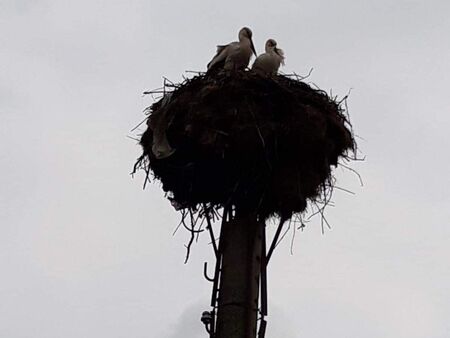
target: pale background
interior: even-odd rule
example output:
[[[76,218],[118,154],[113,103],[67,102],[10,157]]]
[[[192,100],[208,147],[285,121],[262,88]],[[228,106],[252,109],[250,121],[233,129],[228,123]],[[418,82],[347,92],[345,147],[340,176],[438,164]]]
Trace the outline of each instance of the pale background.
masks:
[[[202,277],[203,261],[213,258],[205,236],[194,248],[189,264],[183,265],[187,235],[183,230],[171,237],[179,218],[155,183],[142,191],[143,176],[128,176],[141,149],[126,135],[143,118],[142,110],[153,102],[141,92],[161,85],[163,75],[178,82],[185,70],[203,70],[215,51],[215,45],[233,41],[244,24],[252,28],[258,53],[268,37],[275,38],[287,55],[285,71],[305,74],[314,66],[310,80],[326,90],[342,96],[353,87],[349,102],[352,119],[367,161],[352,166],[362,174],[365,186],[360,188],[357,176],[337,169],[339,185],[357,194],[335,193],[336,208],[328,208],[327,216],[333,227],[322,236],[318,219],[294,239],[294,254],[290,256],[290,234],[275,254],[269,270],[270,313],[267,337],[335,337],[442,338],[450,336],[450,305],[449,148],[450,30],[449,1],[226,1],[114,1],[0,0],[0,324],[0,338],[70,338],[207,337],[198,317],[209,306],[210,286]]]

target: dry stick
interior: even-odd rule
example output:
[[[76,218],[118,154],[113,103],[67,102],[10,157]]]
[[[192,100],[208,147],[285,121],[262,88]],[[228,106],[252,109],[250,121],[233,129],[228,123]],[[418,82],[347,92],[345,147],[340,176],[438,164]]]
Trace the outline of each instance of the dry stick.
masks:
[[[145,156],[143,155],[141,155],[137,160],[134,165],[133,168],[133,172],[132,170],[131,174],[133,178],[135,173],[136,175],[137,170],[142,168],[142,164],[141,164],[144,159]]]
[[[331,227],[324,215],[324,211],[331,201],[333,190],[333,189],[337,187],[333,185],[333,182],[328,182],[328,191],[325,182],[323,185],[324,197],[322,202],[320,202],[324,204],[321,208],[318,204],[318,201],[313,202],[317,209],[318,210],[308,217],[307,221],[308,221],[314,216],[319,213],[320,213],[321,217],[321,231],[323,235],[324,233],[324,221],[325,223],[330,230],[332,228]],[[327,190],[329,193],[328,195]]]
[[[196,242],[198,242],[200,233],[201,232],[203,231],[202,227],[204,223],[205,219],[206,218],[203,218],[200,223],[197,233]]]
[[[191,225],[191,228],[189,228],[184,222],[182,223],[185,229],[194,234],[199,233],[204,231],[203,229],[195,230],[195,228],[194,228],[196,224],[194,221]]]
[[[350,194],[352,195],[356,195],[355,194],[354,192],[347,189],[342,188],[337,186],[332,187],[335,189],[337,189]]]
[[[168,77],[163,76],[164,82],[164,86],[168,86],[170,85],[169,84],[174,86],[179,86],[177,85],[167,78]],[[170,83],[168,84],[166,83]]]
[[[187,245],[185,245],[187,252],[186,251],[186,256],[184,264],[186,264],[188,261],[190,254],[190,252],[191,246],[193,242],[195,237],[195,233],[192,228],[191,235],[191,236],[189,241]]]
[[[301,81],[309,77],[314,69],[312,68],[311,67],[307,75],[305,76],[300,75],[295,72],[294,72],[291,74],[281,73],[281,75],[288,77],[294,77],[297,81]]]
[[[346,123],[349,125],[351,133],[353,134],[353,127],[350,120],[350,116],[348,107],[347,98],[346,96],[346,98],[342,100],[339,104],[339,106],[342,102],[343,100],[345,108],[344,112],[345,112]],[[347,97],[350,93],[350,91],[349,90]],[[355,147],[357,146],[355,143]]]
[[[138,125],[133,128],[130,132],[133,132],[134,131],[142,125],[147,119],[147,117],[141,121]]]
[[[221,225],[219,242],[218,251],[219,254],[216,260],[215,272],[214,276],[213,291],[211,301],[211,306],[215,308],[216,307],[217,299],[218,287],[220,272],[222,255],[223,237],[224,230],[224,226],[227,220],[228,208],[230,207],[226,206],[225,206],[223,210],[222,220]]]
[[[322,209],[321,211],[321,216],[322,230],[322,234],[324,234],[324,230],[323,223],[324,221],[327,226],[328,228],[329,229],[331,230],[331,227],[326,218],[324,215],[324,213]]]
[[[165,84],[165,87],[170,88],[178,88],[182,85],[176,84]]]
[[[348,170],[352,172],[357,175],[358,178],[360,182],[361,187],[363,187],[364,186],[363,181],[361,176],[357,171],[350,167],[345,165],[342,163],[339,164],[339,165]]]
[[[132,137],[128,135],[126,135],[126,137],[135,141],[140,142],[140,140],[136,138]]]
[[[319,207],[315,201],[314,204],[318,210],[313,214],[315,215],[319,213],[320,213],[321,217],[321,228],[322,236],[324,233],[324,223],[325,223],[329,230],[331,227],[324,214],[324,210],[327,205],[326,203],[323,207]]]
[[[347,100],[353,88],[350,88],[345,96],[339,101],[336,103],[339,105],[343,102]]]
[[[150,173],[150,169],[148,168],[146,169],[144,169],[144,170],[146,174],[146,175],[143,186],[143,190],[144,190],[147,184],[147,183],[151,183],[151,180],[149,178]]]
[[[323,236],[324,234],[324,224],[323,219],[324,221],[323,214],[323,213],[320,209],[318,210],[322,216],[321,219],[321,232]]]
[[[335,203],[334,202],[330,200],[328,201],[317,200],[313,203],[319,204],[323,204],[324,206],[331,207],[335,207]]]
[[[155,89],[157,90],[145,91],[142,93],[143,95],[156,94],[164,94],[167,92],[161,89]]]
[[[160,91],[161,89],[161,92],[164,88],[164,86],[156,88],[155,88],[149,91],[144,92],[143,94],[150,92],[156,91]]]
[[[212,207],[210,211],[211,211],[212,217],[212,219],[215,223],[215,221],[220,219],[221,217],[219,212]]]
[[[354,137],[359,139],[363,141],[368,141],[366,139],[356,134],[354,134]]]
[[[360,158],[355,158],[357,157],[350,159],[353,161],[362,161],[360,162],[365,161],[366,157],[365,155],[364,157]]]
[[[189,73],[194,73],[199,75],[204,74],[205,74],[205,72],[197,71],[187,70],[184,72]]]
[[[190,250],[192,245],[195,238],[195,234],[199,233],[204,231],[204,229],[201,229],[201,225],[200,223],[200,228],[198,230],[194,230],[198,220],[198,215],[196,219],[191,209],[189,212],[191,223],[191,228],[188,228],[184,221],[184,216],[181,222],[186,229],[191,233],[191,236],[189,241],[187,245],[185,245],[185,246],[187,250],[186,256],[184,264],[186,264],[189,258],[190,254]]]
[[[217,259],[219,254],[214,235],[212,226],[211,221],[209,217],[209,213],[207,211],[206,203],[203,203],[204,213],[205,211],[205,216],[208,225],[207,228],[209,231],[210,236],[214,251],[216,259]]]
[[[195,224],[192,223],[192,212],[193,211],[189,210],[191,218],[191,229],[188,228],[185,223],[184,217],[183,216],[182,222],[183,226],[189,231],[190,231],[191,235],[190,239],[187,245],[185,245],[187,251],[186,252],[186,256],[184,264],[186,264],[189,258],[191,246],[194,240],[195,236],[194,228]]]
[[[181,222],[180,222],[175,229],[172,235],[173,237],[175,235],[178,230],[181,226],[182,225]]]
[[[293,246],[296,232],[296,228],[297,228],[295,223],[294,221],[293,234],[291,241],[290,250],[290,254],[293,255]]]
[[[300,224],[297,228],[297,230],[299,230],[303,231],[306,226],[301,215],[298,215],[294,218],[296,218],[296,221],[294,221],[294,225],[296,225],[296,223],[300,223]]]
[[[173,236],[175,235],[178,230],[181,226],[185,217],[186,217],[186,211],[184,210],[179,211],[181,212],[181,219],[179,223],[175,229],[172,235]]]
[[[151,94],[153,100],[155,101],[159,100],[164,97],[164,95],[162,96],[155,96],[155,94]]]

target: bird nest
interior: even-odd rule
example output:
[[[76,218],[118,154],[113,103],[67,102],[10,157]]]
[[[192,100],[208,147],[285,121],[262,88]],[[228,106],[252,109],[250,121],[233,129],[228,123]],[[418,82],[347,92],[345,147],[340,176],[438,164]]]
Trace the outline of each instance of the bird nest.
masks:
[[[262,220],[274,215],[285,219],[306,209],[308,201],[319,201],[333,185],[332,169],[340,159],[350,159],[355,152],[356,145],[349,120],[342,103],[321,90],[316,89],[294,77],[280,75],[265,77],[247,72],[195,76],[173,87],[171,92],[148,108],[147,128],[140,138],[143,154],[137,161],[134,170],[143,169],[162,183],[162,187],[176,209],[197,211],[208,204],[208,208],[231,207],[240,212],[255,213]],[[156,138],[167,143],[167,157],[155,154]]]

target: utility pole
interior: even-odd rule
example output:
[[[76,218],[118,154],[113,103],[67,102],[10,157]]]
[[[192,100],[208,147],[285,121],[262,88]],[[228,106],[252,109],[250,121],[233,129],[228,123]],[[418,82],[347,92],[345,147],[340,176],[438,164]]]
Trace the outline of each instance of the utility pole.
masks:
[[[225,222],[221,239],[222,260],[219,291],[216,333],[215,338],[255,338],[257,329],[259,282],[261,267],[261,223],[257,221],[255,213],[239,217],[233,218]]]

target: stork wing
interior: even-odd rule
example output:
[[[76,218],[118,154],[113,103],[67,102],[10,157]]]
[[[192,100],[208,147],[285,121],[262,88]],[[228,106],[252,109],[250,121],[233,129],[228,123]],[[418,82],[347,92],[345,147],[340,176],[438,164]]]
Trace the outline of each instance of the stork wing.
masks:
[[[218,45],[217,48],[216,54],[210,62],[208,63],[207,68],[208,70],[219,65],[224,64],[226,57],[226,50],[229,45]]]
[[[216,53],[217,53],[216,55],[220,54],[227,46],[230,46],[228,45],[218,45],[217,48]]]

